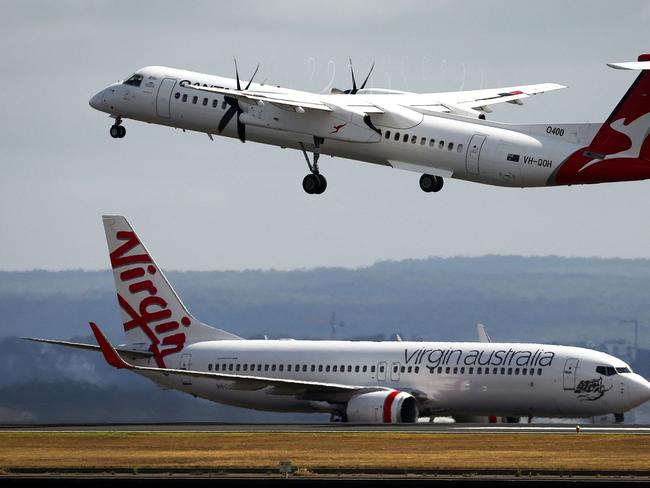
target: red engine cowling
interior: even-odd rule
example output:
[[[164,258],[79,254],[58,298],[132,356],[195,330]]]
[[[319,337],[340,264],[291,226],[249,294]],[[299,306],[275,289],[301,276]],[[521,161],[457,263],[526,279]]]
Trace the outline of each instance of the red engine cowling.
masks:
[[[418,413],[417,403],[414,397],[407,393],[394,390],[389,390],[385,391],[378,391],[360,394],[353,397],[349,401],[346,408],[347,422],[368,423],[410,423],[417,422],[419,411]]]

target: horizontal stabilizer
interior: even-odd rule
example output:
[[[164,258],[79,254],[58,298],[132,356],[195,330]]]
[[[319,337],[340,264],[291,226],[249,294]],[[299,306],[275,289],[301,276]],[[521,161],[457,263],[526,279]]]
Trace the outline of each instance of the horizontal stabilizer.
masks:
[[[86,350],[91,350],[96,352],[100,352],[100,347],[96,345],[66,341],[49,339],[25,337],[21,337],[21,339],[49,344],[58,345],[75,348]],[[119,354],[127,354],[133,357],[142,358],[148,358],[154,355],[152,352],[146,351],[141,351],[117,347],[116,349]]]
[[[650,70],[650,54],[641,54],[636,62],[607,63],[608,66],[615,69],[632,70]]]

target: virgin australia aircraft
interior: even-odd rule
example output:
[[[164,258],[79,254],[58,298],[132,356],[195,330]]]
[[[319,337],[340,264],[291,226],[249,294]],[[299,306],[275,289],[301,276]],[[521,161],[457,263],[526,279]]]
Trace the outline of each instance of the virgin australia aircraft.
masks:
[[[303,151],[310,173],[303,179],[303,189],[309,194],[319,194],[326,190],[327,182],[318,165],[320,153],[422,173],[419,185],[424,192],[438,192],[445,177],[508,187],[534,187],[650,179],[650,74],[650,54],[643,54],[637,62],[609,64],[612,68],[642,70],[638,78],[604,123],[511,125],[484,120],[494,104],[505,102],[521,105],[524,98],[565,87],[552,83],[491,89],[442,93],[417,93],[365,87],[371,73],[358,88],[352,71],[352,89],[342,91],[334,88],[329,94],[318,94],[252,82],[240,81],[237,68],[235,79],[160,66],[143,67],[124,81],[108,86],[90,99],[90,105],[116,119],[109,132],[113,138],[123,138],[127,132],[122,124],[124,118],[206,133],[211,140],[215,134]]]
[[[604,353],[582,348],[539,344],[493,343],[482,330],[482,342],[389,342],[278,340],[246,340],[232,333],[203,324],[190,314],[125,218],[106,215],[103,219],[126,339],[125,345],[114,348],[95,323],[89,323],[99,345],[74,343],[47,339],[30,340],[100,351],[111,366],[140,374],[166,388],[177,389],[215,402],[253,409],[286,412],[325,412],[336,418],[352,422],[375,423],[416,422],[419,416],[453,416],[459,420],[479,416],[519,417],[583,417],[613,413],[621,420],[624,412],[650,399],[650,383],[634,372],[623,361]]]

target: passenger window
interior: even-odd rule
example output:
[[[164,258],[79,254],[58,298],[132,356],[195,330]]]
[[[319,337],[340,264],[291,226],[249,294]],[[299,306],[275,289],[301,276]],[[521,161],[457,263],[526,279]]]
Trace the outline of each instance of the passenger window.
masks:
[[[332,368],[333,373],[334,372],[337,372],[338,366],[336,365],[335,364]]]
[[[242,365],[238,364],[236,366],[236,371],[240,371],[240,366]]]
[[[277,365],[273,364],[271,366],[271,371],[276,371],[276,366]]]
[[[490,370],[489,367],[486,367],[484,371],[484,374],[489,374]]]
[[[214,368],[215,371],[219,371],[220,367],[218,366],[221,366],[217,363],[215,363]]]
[[[398,366],[394,366],[393,368],[393,372],[396,373],[398,372]]]
[[[523,368],[522,371],[522,375],[526,375],[527,373],[527,368]]]
[[[204,98],[203,101],[203,105],[206,106],[207,106],[208,102],[208,98]]]
[[[330,371],[330,365],[326,365],[325,371],[328,372]]]
[[[417,136],[413,135],[411,138],[411,143],[414,144],[417,142]]]
[[[188,95],[187,94],[183,94],[182,98],[182,102],[186,102],[188,97]]]
[[[438,145],[439,149],[443,149],[444,147],[444,141],[440,140]]]
[[[408,369],[407,373],[408,371],[408,373],[412,373],[412,366],[409,366]]]
[[[234,367],[235,366],[231,363],[230,365],[229,363],[229,367],[228,369],[229,371],[233,371]]]
[[[227,364],[224,363],[222,366],[222,370],[225,371],[227,370]]]
[[[212,363],[208,364],[208,371],[212,371],[212,364],[210,364]]]
[[[538,375],[542,375],[542,368],[538,368]]]
[[[401,368],[401,373],[405,373],[406,369],[405,365],[404,367],[403,365]]]
[[[457,148],[457,152],[460,153],[462,152],[463,148],[463,144],[458,144]]]
[[[494,367],[496,368],[493,368],[493,374],[496,374],[494,375],[498,374],[498,368]]]
[[[474,367],[473,369],[473,367],[469,367],[468,374],[473,374]]]
[[[420,143],[423,147],[426,143],[426,138],[424,137],[422,137]]]
[[[341,364],[340,369],[339,371],[343,373],[345,372],[345,367],[346,366],[342,365]]]
[[[403,142],[406,142],[404,143],[408,142],[409,137],[408,134],[404,134],[403,138]]]
[[[534,375],[534,368],[530,368],[529,373],[530,375]]]
[[[399,141],[400,137],[400,133],[398,132],[396,132],[394,136],[394,140],[397,141]]]
[[[512,368],[508,368],[508,373],[506,374],[511,375],[512,375]]]
[[[383,373],[385,371],[385,367],[382,365],[381,367],[380,365],[379,372]]]
[[[482,369],[483,368],[479,367],[477,369],[477,374],[482,374]]]
[[[375,365],[371,366],[371,371],[369,372],[374,373],[375,371],[375,366],[373,366]]]
[[[352,366],[350,365],[348,365],[347,370],[348,372],[352,372]],[[382,367],[382,372],[383,370],[383,365]]]
[[[519,375],[519,368],[515,368],[515,375]]]
[[[419,373],[419,366],[416,366],[414,370],[414,371],[416,374]]]
[[[461,367],[460,370],[460,374],[464,374],[465,372],[465,367]]]
[[[284,366],[282,364],[278,366],[278,370],[281,371],[283,371]]]
[[[264,366],[264,371],[269,371],[269,366],[270,365],[266,364]]]
[[[224,100],[222,103],[222,109],[226,109],[227,105],[227,102]]]
[[[389,139],[391,134],[391,132],[389,129],[387,132],[386,130],[385,137],[387,139]]]
[[[315,372],[316,368],[315,365],[311,365],[311,372]]]
[[[305,372],[307,372],[307,365],[303,365],[302,367],[302,371]]]
[[[367,367],[365,364],[362,368],[362,372],[366,373],[367,371]]]
[[[505,368],[503,367],[502,366],[500,374],[503,375],[505,374]]]
[[[248,370],[248,366],[249,365],[245,364],[243,366],[243,371],[247,371]]]
[[[290,363],[287,367],[287,371],[290,372],[292,371],[292,366]]]
[[[448,365],[445,369],[445,373],[448,374],[450,373],[451,369]]]
[[[448,145],[448,149],[449,151],[453,150],[453,146],[454,146],[453,142],[450,142]]]
[[[196,104],[198,100],[198,96],[193,96],[192,101],[193,104]]]
[[[179,93],[181,92],[176,92],[174,96],[176,98],[174,99],[179,99],[181,94]]]
[[[323,371],[323,365],[318,365],[318,371],[321,372]]]
[[[438,371],[437,369],[438,374],[441,374],[443,370],[443,369],[442,367],[438,367]]]
[[[212,103],[212,107],[215,108],[217,108],[218,104],[218,100],[216,99],[214,99]]]
[[[434,147],[435,145],[435,139],[431,139],[429,143],[430,148],[431,147]]]

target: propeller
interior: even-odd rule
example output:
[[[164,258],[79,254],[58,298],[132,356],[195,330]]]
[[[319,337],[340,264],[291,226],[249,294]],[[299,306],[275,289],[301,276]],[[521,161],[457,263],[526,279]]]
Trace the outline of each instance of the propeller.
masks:
[[[365,79],[359,88],[357,88],[356,81],[355,77],[352,62],[350,57],[349,59],[350,67],[353,86],[352,89],[346,90],[342,93],[354,95],[360,90],[364,89],[374,68],[375,64],[374,61]]]
[[[237,114],[237,131],[239,138],[242,142],[245,142],[245,124],[240,122],[240,116],[243,112],[237,99],[226,95],[224,98],[229,107],[221,119],[218,125],[218,132],[221,133],[233,117]],[[239,78],[237,60],[234,60],[235,65],[237,89],[238,93],[242,91],[240,79]],[[260,66],[259,62],[253,74],[244,89],[247,90],[250,86]]]

